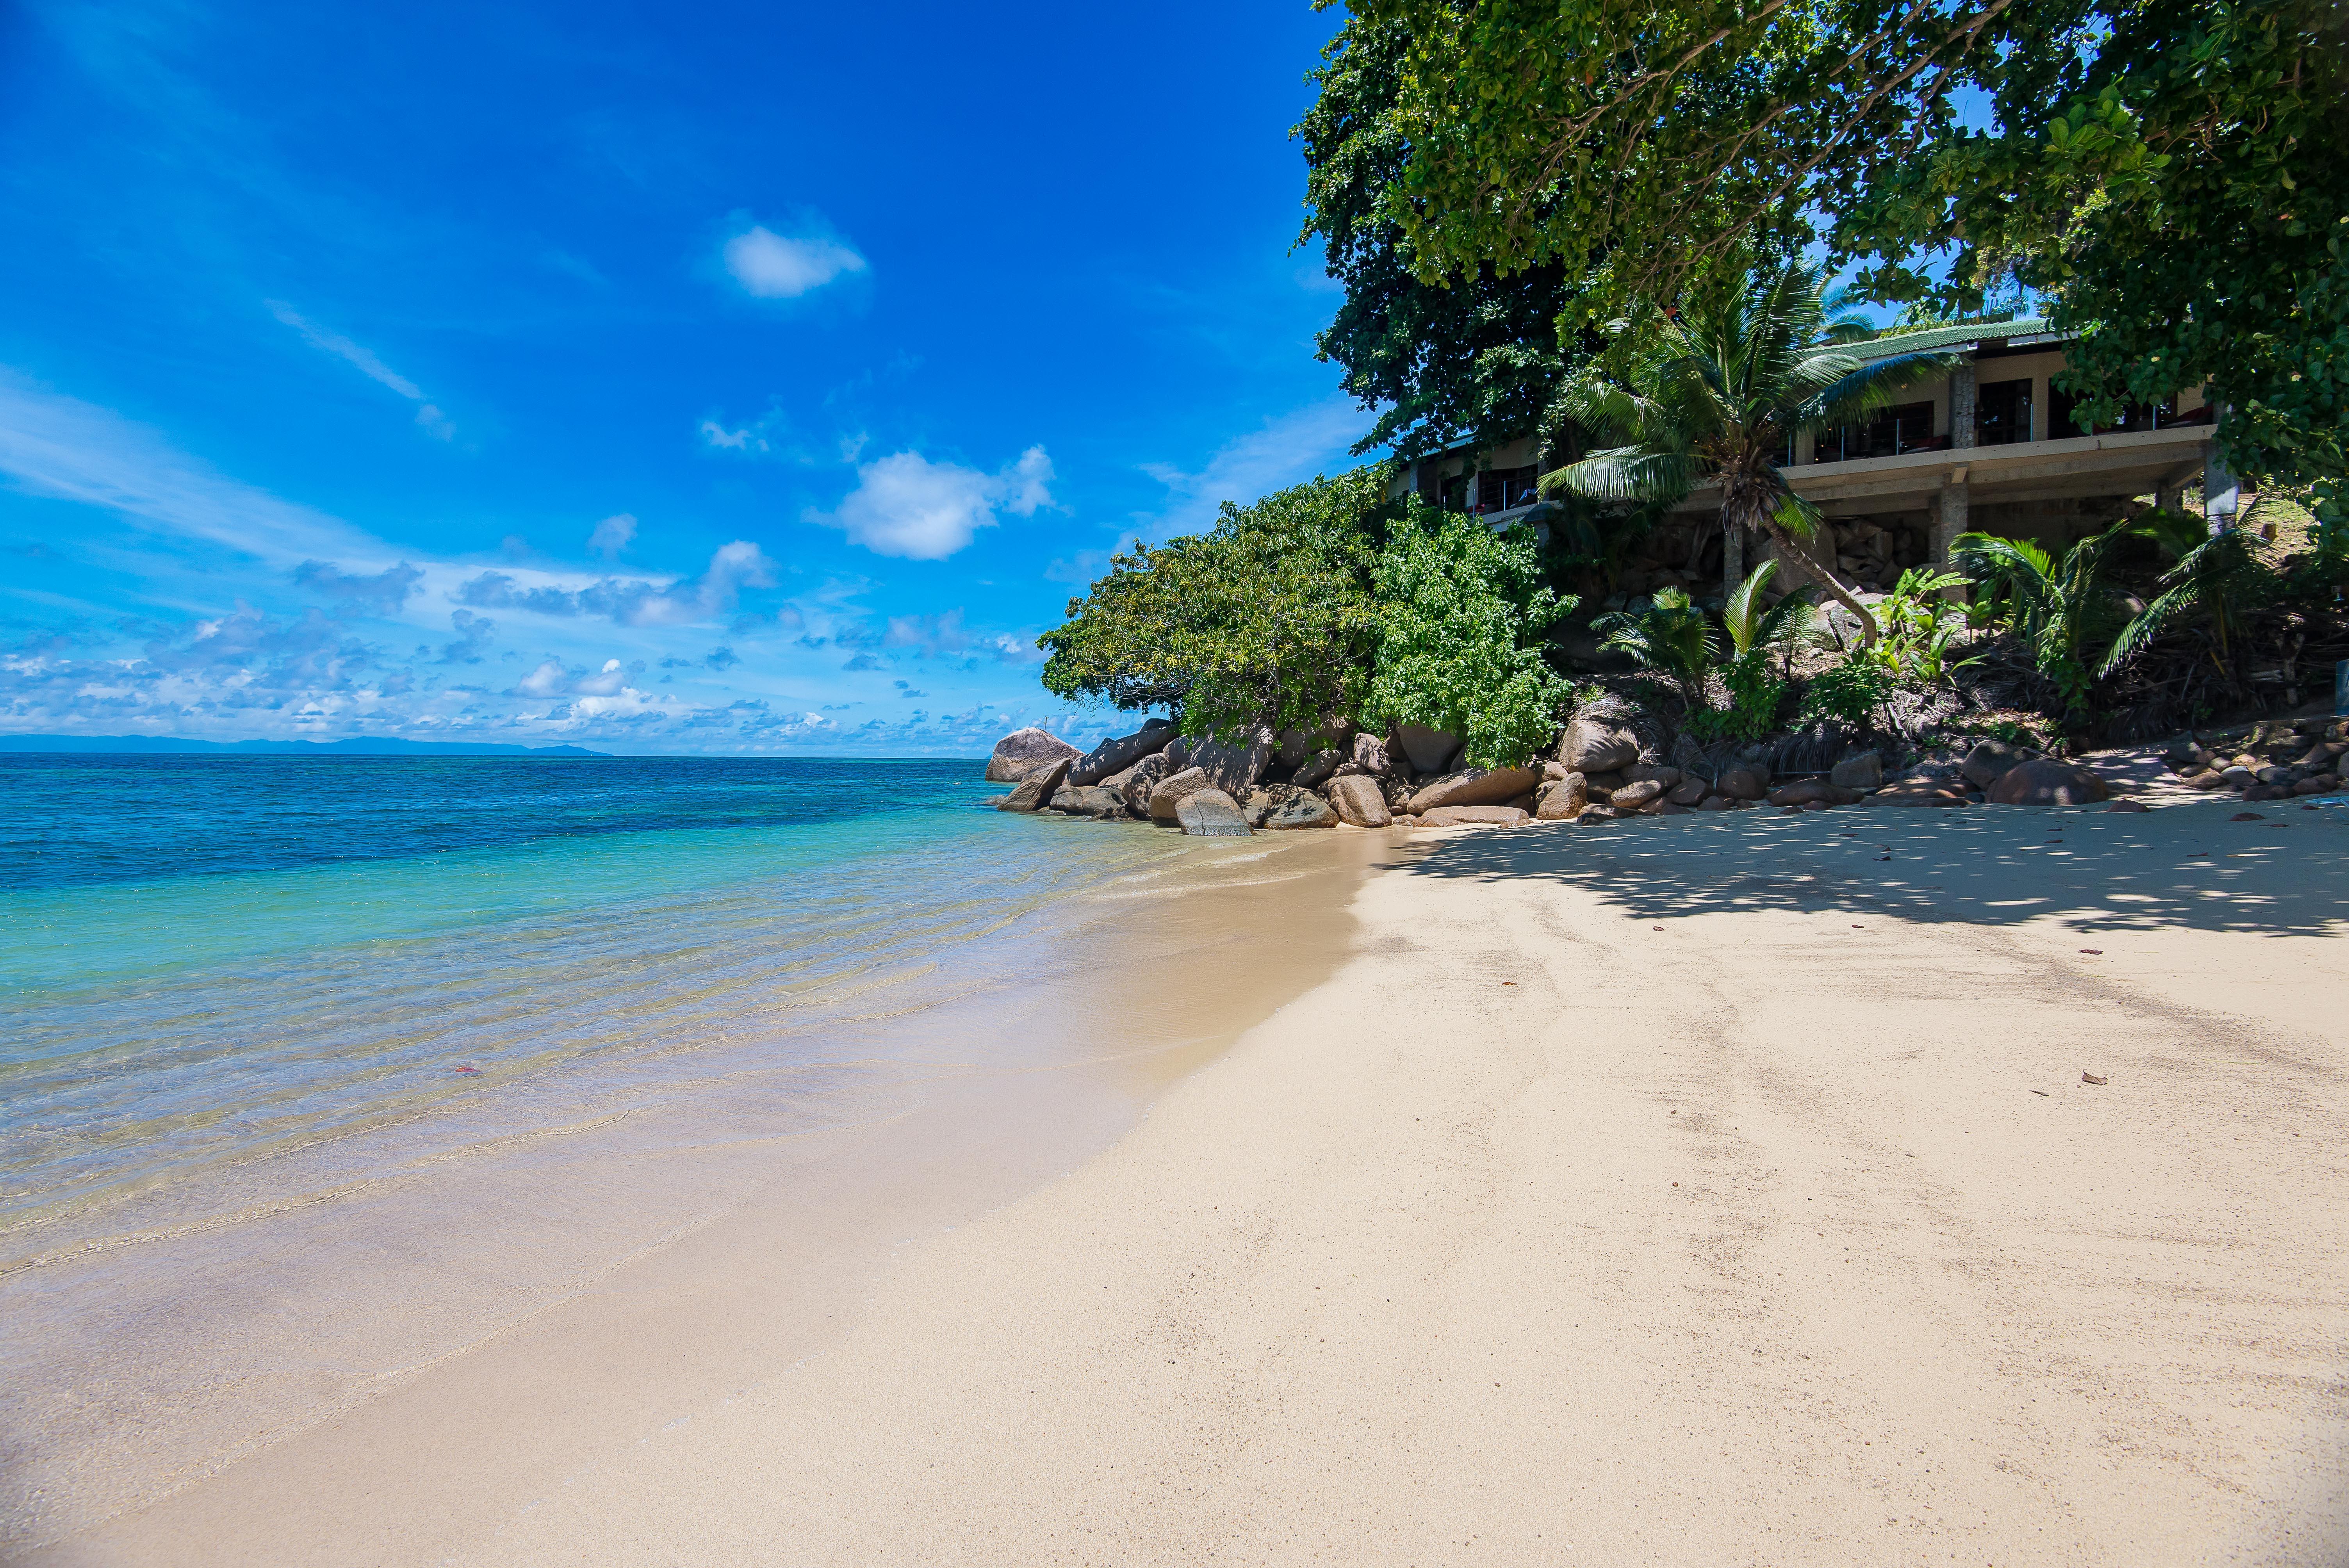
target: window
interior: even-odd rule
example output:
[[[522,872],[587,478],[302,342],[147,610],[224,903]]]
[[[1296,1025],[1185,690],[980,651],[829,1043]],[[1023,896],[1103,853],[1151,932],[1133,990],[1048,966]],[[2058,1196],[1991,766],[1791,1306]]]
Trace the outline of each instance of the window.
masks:
[[[1975,424],[1977,446],[1995,446],[2027,441],[2031,438],[2033,385],[2028,377],[1978,386]]]
[[[2182,422],[2176,414],[2174,397],[2154,405],[2132,403],[2124,406],[2116,421],[2097,428],[2126,432],[2168,428]],[[2091,429],[2078,423],[2074,411],[2084,399],[2051,384],[2049,431],[2050,438],[2073,438],[2092,433]]]
[[[1906,452],[1938,449],[1947,445],[1947,438],[1933,436],[1933,404],[1929,401],[1898,406],[1884,411],[1866,426],[1847,426],[1819,440],[1821,460],[1847,460],[1898,455]]]
[[[1527,505],[1538,499],[1536,490],[1538,476],[1537,466],[1528,465],[1518,468],[1488,471],[1479,476],[1476,508],[1479,512],[1493,512]]]

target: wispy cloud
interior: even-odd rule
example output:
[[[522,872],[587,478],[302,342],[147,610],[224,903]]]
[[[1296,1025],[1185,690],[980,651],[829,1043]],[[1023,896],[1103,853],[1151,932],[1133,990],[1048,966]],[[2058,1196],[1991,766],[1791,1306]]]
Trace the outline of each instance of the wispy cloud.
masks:
[[[833,514],[809,510],[803,520],[843,531],[851,542],[881,555],[919,560],[944,560],[968,545],[978,529],[998,523],[998,510],[1025,517],[1051,503],[1049,483],[1055,476],[1044,448],[1035,445],[995,475],[949,462],[934,462],[913,451],[895,453],[858,468],[859,483]]]
[[[727,240],[720,253],[726,269],[746,294],[760,299],[795,298],[820,288],[845,273],[862,273],[868,263],[854,249],[832,239],[816,236],[794,237],[779,234],[758,223]]]
[[[144,527],[228,546],[289,568],[305,561],[347,558],[392,564],[382,544],[341,521],[220,474],[149,430],[107,409],[39,388],[15,373],[0,368],[0,470],[24,490],[109,509]]]
[[[589,551],[608,560],[615,559],[627,548],[636,535],[638,520],[630,513],[619,513],[601,520],[591,533],[588,542]]]
[[[418,425],[438,439],[451,440],[455,435],[454,426],[415,382],[395,371],[369,348],[309,321],[283,301],[264,302],[280,322],[295,329],[313,346],[343,359],[369,377],[418,406],[415,417]]]
[[[1332,397],[1268,421],[1261,428],[1226,443],[1195,474],[1164,463],[1143,464],[1143,470],[1169,488],[1169,506],[1156,517],[1141,521],[1141,533],[1156,540],[1201,531],[1212,526],[1223,500],[1246,504],[1266,494],[1332,469],[1354,465],[1348,449],[1371,426],[1373,417],[1342,397]]]

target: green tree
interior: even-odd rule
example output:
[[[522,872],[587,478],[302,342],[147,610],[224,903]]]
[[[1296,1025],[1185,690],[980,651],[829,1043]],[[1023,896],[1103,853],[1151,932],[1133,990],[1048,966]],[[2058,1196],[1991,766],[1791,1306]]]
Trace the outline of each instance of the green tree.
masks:
[[[1947,355],[1911,354],[1863,362],[1843,346],[1868,335],[1865,320],[1836,314],[1816,270],[1795,263],[1746,270],[1733,263],[1720,273],[1697,280],[1675,313],[1649,311],[1615,327],[1622,349],[1568,385],[1560,403],[1578,423],[1621,444],[1589,455],[1542,480],[1593,499],[1672,502],[1707,486],[1720,490],[1726,594],[1743,579],[1745,531],[1759,528],[1859,621],[1867,645],[1878,635],[1874,617],[1808,546],[1817,514],[1795,494],[1778,466],[1792,438],[1859,419],[1891,404],[1901,389],[1950,366]]]
[[[1174,714],[1185,734],[1234,735],[1258,722],[1280,727],[1311,727],[1356,712],[1365,688],[1378,625],[1371,599],[1378,512],[1384,503],[1382,474],[1368,468],[1280,490],[1244,508],[1226,502],[1213,531],[1122,553],[1083,597],[1070,601],[1067,622],[1038,639],[1049,656],[1040,677],[1047,688],[1066,698],[1106,702],[1126,710],[1164,707]]]
[[[1393,125],[1409,155],[1384,203],[1428,277],[1557,263],[1576,286],[1569,325],[1583,326],[1624,313],[1636,300],[1673,298],[1690,277],[1745,247],[1791,254],[1814,237],[1819,205],[1951,124],[1950,98],[1969,64],[1990,51],[1997,20],[2015,0],[1679,0],[1671,5],[1629,0],[1350,0],[1356,14],[1409,35]]]
[[[2252,536],[2240,529],[2205,534],[2182,552],[2160,579],[2164,590],[2120,630],[2101,665],[2099,675],[2110,675],[2163,634],[2190,625],[2199,625],[2209,635],[2208,655],[2230,685],[2240,686],[2234,661],[2251,618],[2282,592],[2282,579],[2262,559]],[[2175,527],[2157,523],[2146,531],[2159,539],[2180,544]]]
[[[1410,39],[1404,28],[1351,18],[1325,49],[1315,103],[1295,129],[1307,160],[1309,217],[1298,242],[1322,242],[1329,274],[1343,285],[1345,297],[1318,343],[1320,357],[1343,367],[1342,386],[1366,407],[1383,409],[1377,423],[1355,448],[1358,454],[1388,448],[1408,461],[1463,443],[1490,448],[1535,433],[1566,369],[1555,324],[1567,300],[1563,268],[1544,263],[1504,276],[1490,265],[1475,266],[1443,284],[1422,281],[1409,239],[1381,208],[1410,151],[1395,114]]]
[[[2026,0],[1999,20],[2000,49],[1970,57],[1965,71],[1991,95],[1991,126],[1979,131],[1941,125],[1914,159],[1880,163],[1847,191],[1826,192],[1844,253],[1883,255],[1867,284],[1885,297],[1935,297],[1963,309],[2000,279],[2015,279],[2046,295],[2052,325],[2078,335],[2064,384],[2087,396],[2081,416],[2108,420],[2123,401],[2156,402],[2199,385],[2224,406],[2216,440],[2235,469],[2278,484],[2311,484],[2331,551],[2349,548],[2349,72],[2344,67],[2344,11],[2331,0]],[[1950,263],[1937,283],[1925,264],[1946,255]]]
[[[1531,532],[1520,525],[1499,533],[1475,519],[1438,512],[1414,499],[1378,557],[1374,571],[1379,622],[1376,664],[1362,717],[1370,724],[1415,724],[1463,736],[1464,761],[1481,767],[1518,767],[1554,738],[1569,687],[1545,662],[1537,639],[1577,603],[1541,586],[1540,564]]]

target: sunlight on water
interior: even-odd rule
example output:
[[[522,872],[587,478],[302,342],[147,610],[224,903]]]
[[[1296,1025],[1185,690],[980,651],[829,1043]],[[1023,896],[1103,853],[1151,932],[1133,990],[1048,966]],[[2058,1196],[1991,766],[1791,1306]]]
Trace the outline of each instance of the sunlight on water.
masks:
[[[985,940],[1071,892],[1098,887],[1185,850],[1164,833],[986,812],[975,763],[65,757],[5,758],[15,809],[0,852],[0,1230],[22,1232],[285,1150],[318,1146],[434,1111],[488,1107],[574,1106],[568,1073],[659,1075],[667,1057],[723,1047],[771,1069],[824,1066],[842,1015],[921,1006],[991,980]]]

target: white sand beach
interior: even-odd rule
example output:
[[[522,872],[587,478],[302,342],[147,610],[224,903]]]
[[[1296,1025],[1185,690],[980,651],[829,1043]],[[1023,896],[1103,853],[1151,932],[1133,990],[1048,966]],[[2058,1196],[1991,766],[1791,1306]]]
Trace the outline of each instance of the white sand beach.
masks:
[[[2239,823],[2231,799],[2128,815],[2095,811],[1847,810],[1432,834],[1323,834],[1310,854],[1388,853],[1355,897],[1351,956],[1157,1099],[1145,1121],[1102,1154],[969,1222],[906,1236],[833,1330],[812,1337],[740,1269],[662,1295],[658,1315],[552,1315],[518,1337],[36,1559],[75,1563],[2332,1563],[2349,1554],[2349,1060],[2344,813],[2286,804]],[[547,1394],[675,1362],[674,1386],[607,1408]],[[657,1253],[604,1293],[608,1305],[683,1266]],[[1219,965],[1279,963],[1271,943],[1198,965],[1201,995],[1228,983]]]

